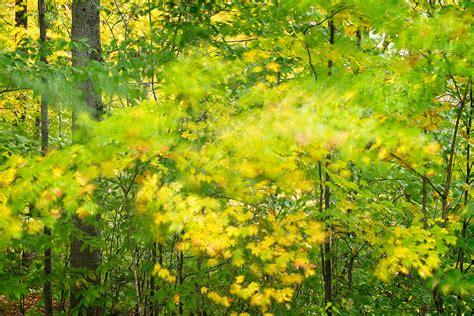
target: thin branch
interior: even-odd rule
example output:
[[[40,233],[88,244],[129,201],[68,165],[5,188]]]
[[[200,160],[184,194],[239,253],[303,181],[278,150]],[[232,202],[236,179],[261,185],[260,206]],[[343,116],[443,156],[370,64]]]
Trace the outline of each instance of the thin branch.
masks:
[[[417,171],[401,158],[395,154],[393,153],[391,153],[389,154],[400,162],[407,168],[414,173],[419,176],[423,179],[425,179],[430,186],[435,190],[435,192],[441,196],[443,196],[443,195],[439,189],[433,184],[429,178]]]
[[[333,17],[343,11],[351,7],[352,6],[345,6],[338,10],[337,10],[320,21],[316,23],[313,23],[307,26],[305,30],[304,29],[303,33],[305,36],[309,29],[320,25]]]
[[[224,37],[224,42],[227,43],[240,43],[244,42],[253,41],[259,39],[256,37],[252,38],[248,38],[239,40],[225,40],[225,39]]]
[[[7,88],[9,89],[0,90],[0,94],[11,92],[19,91],[24,90],[30,90],[30,88]]]
[[[312,62],[312,57],[309,48],[309,47],[305,40],[305,46],[308,57],[308,62],[310,66],[315,82],[318,78],[317,73],[314,66]]]

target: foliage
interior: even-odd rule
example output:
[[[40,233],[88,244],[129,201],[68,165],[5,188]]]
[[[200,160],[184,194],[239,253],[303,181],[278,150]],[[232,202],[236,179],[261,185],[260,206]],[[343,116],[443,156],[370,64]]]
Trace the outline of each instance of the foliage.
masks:
[[[249,315],[264,314],[429,313],[438,310],[433,298],[439,290],[445,313],[470,313],[474,304],[473,256],[472,91],[472,4],[467,1],[327,1],[229,2],[128,0],[102,2],[103,63],[93,63],[80,70],[71,68],[68,51],[69,8],[65,0],[49,6],[48,15],[51,31],[47,47],[50,64],[39,62],[36,25],[28,28],[13,27],[13,4],[0,3],[11,11],[0,24],[0,110],[2,123],[0,133],[0,247],[5,251],[0,257],[0,293],[12,301],[25,297],[44,283],[40,251],[52,247],[54,255],[52,280],[58,311],[66,311],[67,293],[72,286],[83,289],[82,304],[102,306],[107,312]],[[68,240],[82,233],[71,223],[74,215],[101,228],[101,238],[86,240],[86,244],[101,249],[100,285],[88,285],[87,271],[71,272],[68,266]],[[103,120],[97,123],[86,114],[76,82],[90,77],[107,105]],[[51,105],[51,148],[45,156],[38,155],[38,95],[46,97]],[[35,6],[28,2],[29,22],[34,23]],[[74,132],[71,127],[72,113],[79,113]],[[52,230],[50,238],[42,233],[45,226]],[[15,31],[15,38],[5,36],[7,31]]]

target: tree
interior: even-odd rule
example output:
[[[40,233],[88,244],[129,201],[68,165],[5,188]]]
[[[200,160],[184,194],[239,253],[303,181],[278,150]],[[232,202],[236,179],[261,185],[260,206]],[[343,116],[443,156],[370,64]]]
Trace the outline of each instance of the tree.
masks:
[[[53,315],[53,303],[51,278],[52,266],[52,250],[50,245],[46,247],[44,254],[44,265],[45,279],[43,289],[43,293],[45,308],[45,315],[49,316]],[[41,126],[41,150],[43,155],[46,155],[49,147],[49,123],[48,104],[45,97],[41,95],[40,100]],[[47,64],[47,59],[45,50],[45,46],[47,38],[47,26],[45,18],[46,8],[45,0],[38,0],[38,18],[40,33],[40,61]],[[47,242],[51,243],[51,229],[48,227],[44,227],[44,233],[47,238]]]
[[[72,56],[72,66],[81,69],[86,68],[91,61],[101,61],[100,22],[100,0],[74,0],[72,8],[72,23],[71,38],[73,43]],[[74,223],[80,234],[80,237],[74,236],[71,243],[71,267],[75,270],[82,270],[83,276],[87,283],[97,285],[100,280],[98,269],[100,265],[100,249],[93,245],[91,240],[99,238],[100,231],[97,224],[99,218],[97,215],[95,223],[86,222],[81,216],[74,215]],[[91,79],[88,78],[81,83],[82,95],[90,113],[98,120],[103,106],[101,95],[96,89]],[[76,282],[71,291],[70,306],[73,310],[80,306],[84,291],[81,286],[88,287],[88,284],[82,286],[80,282]],[[87,315],[100,315],[100,308],[95,305],[87,307]],[[75,124],[73,117],[73,125]]]

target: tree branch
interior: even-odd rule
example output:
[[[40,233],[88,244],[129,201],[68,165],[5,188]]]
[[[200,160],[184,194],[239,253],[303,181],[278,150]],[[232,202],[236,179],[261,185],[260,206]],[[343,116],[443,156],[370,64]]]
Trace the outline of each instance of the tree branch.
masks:
[[[320,25],[326,21],[330,19],[341,12],[351,7],[352,6],[346,6],[341,8],[340,9],[335,11],[331,14],[325,17],[325,18],[320,21],[316,23],[313,23],[307,26],[303,33],[305,36],[309,29]]]
[[[443,196],[443,195],[439,189],[433,184],[429,178],[417,171],[401,158],[395,154],[393,153],[391,153],[389,154],[400,162],[407,168],[414,173],[419,176],[427,182],[435,191],[435,192],[441,196]]]

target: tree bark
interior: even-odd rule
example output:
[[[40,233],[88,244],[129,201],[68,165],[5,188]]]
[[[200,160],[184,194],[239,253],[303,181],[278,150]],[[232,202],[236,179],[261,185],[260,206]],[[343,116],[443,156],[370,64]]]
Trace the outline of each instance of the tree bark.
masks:
[[[74,67],[83,68],[91,61],[102,61],[101,52],[100,29],[100,0],[74,0],[72,6],[72,25],[71,38],[73,42],[72,55],[72,63]],[[103,107],[101,95],[97,92],[91,79],[88,79],[81,83],[81,89],[83,93],[83,97],[85,102],[88,107],[88,111],[92,114],[94,118],[99,119]]]
[[[423,226],[425,230],[427,227],[428,216],[427,213],[427,180],[424,176],[422,179],[422,206],[423,222]]]
[[[48,241],[48,245],[44,251],[44,268],[45,280],[43,286],[43,295],[45,310],[45,315],[49,316],[53,316],[52,286],[50,278],[52,270],[52,251],[50,243],[51,241],[51,229],[47,227],[44,228],[44,233]],[[49,127],[48,104],[44,95],[40,96],[41,130],[41,150],[43,155],[46,155],[49,145]],[[38,0],[38,18],[40,33],[40,61],[46,64],[47,60],[45,49],[45,45],[47,38],[47,27],[45,18],[46,6],[44,0]]]
[[[100,237],[100,231],[96,225],[89,219],[84,219],[74,216],[74,224],[79,233],[79,237],[73,237],[71,244],[71,268],[73,272],[83,272],[86,284],[82,284],[78,282],[72,287],[70,295],[70,308],[75,311],[79,311],[79,314],[94,315],[101,315],[101,309],[99,304],[93,304],[84,308],[81,304],[83,290],[91,285],[94,286],[99,284],[100,278],[98,271],[101,258],[101,254],[100,249],[85,244],[86,240],[98,240]],[[73,0],[72,5],[72,23],[71,38],[73,42],[72,55],[72,63],[74,67],[83,68],[91,61],[101,61],[100,20],[100,0]],[[103,107],[100,93],[95,88],[94,84],[90,78],[80,83],[80,87],[85,104],[84,111],[90,112],[94,118],[98,120]],[[75,127],[74,119],[78,116],[73,113],[73,130]],[[96,223],[101,219],[98,214],[95,218]]]
[[[332,304],[333,300],[332,285],[332,264],[331,255],[332,257],[331,245],[332,241],[330,235],[327,241],[324,246],[324,260],[323,269],[325,270],[324,275],[325,302],[328,316],[332,315]],[[331,190],[328,184],[331,180],[327,170],[325,174],[324,197],[324,209],[327,210],[331,207],[330,206]],[[328,43],[333,46],[334,42],[335,28],[333,19],[329,19],[329,38]],[[333,62],[330,58],[328,61],[328,76],[331,77],[333,68]],[[328,163],[331,158],[328,154],[326,165],[327,168]]]
[[[330,307],[329,304],[332,304],[333,298],[332,297],[332,264],[331,255],[332,257],[331,248],[331,238],[329,235],[328,239],[324,245],[324,279],[325,297],[325,301],[327,309],[327,314],[332,316],[332,305]],[[327,210],[330,208],[330,202],[331,192],[330,188],[328,184],[331,180],[329,175],[326,170],[325,180],[324,193],[324,209]]]
[[[87,223],[82,219],[77,216],[74,216],[74,224],[82,236],[73,239],[71,245],[71,267],[74,272],[81,272],[81,274],[76,274],[76,276],[82,275],[87,284],[84,284],[80,281],[75,283],[71,290],[70,301],[70,306],[71,310],[78,311],[80,315],[100,315],[101,311],[99,306],[87,306],[85,309],[81,304],[83,290],[86,290],[89,284],[95,285],[99,284],[99,276],[97,271],[100,264],[101,254],[99,249],[89,246],[84,245],[87,240],[99,238],[100,231],[92,223]],[[96,220],[99,219],[97,215]]]

